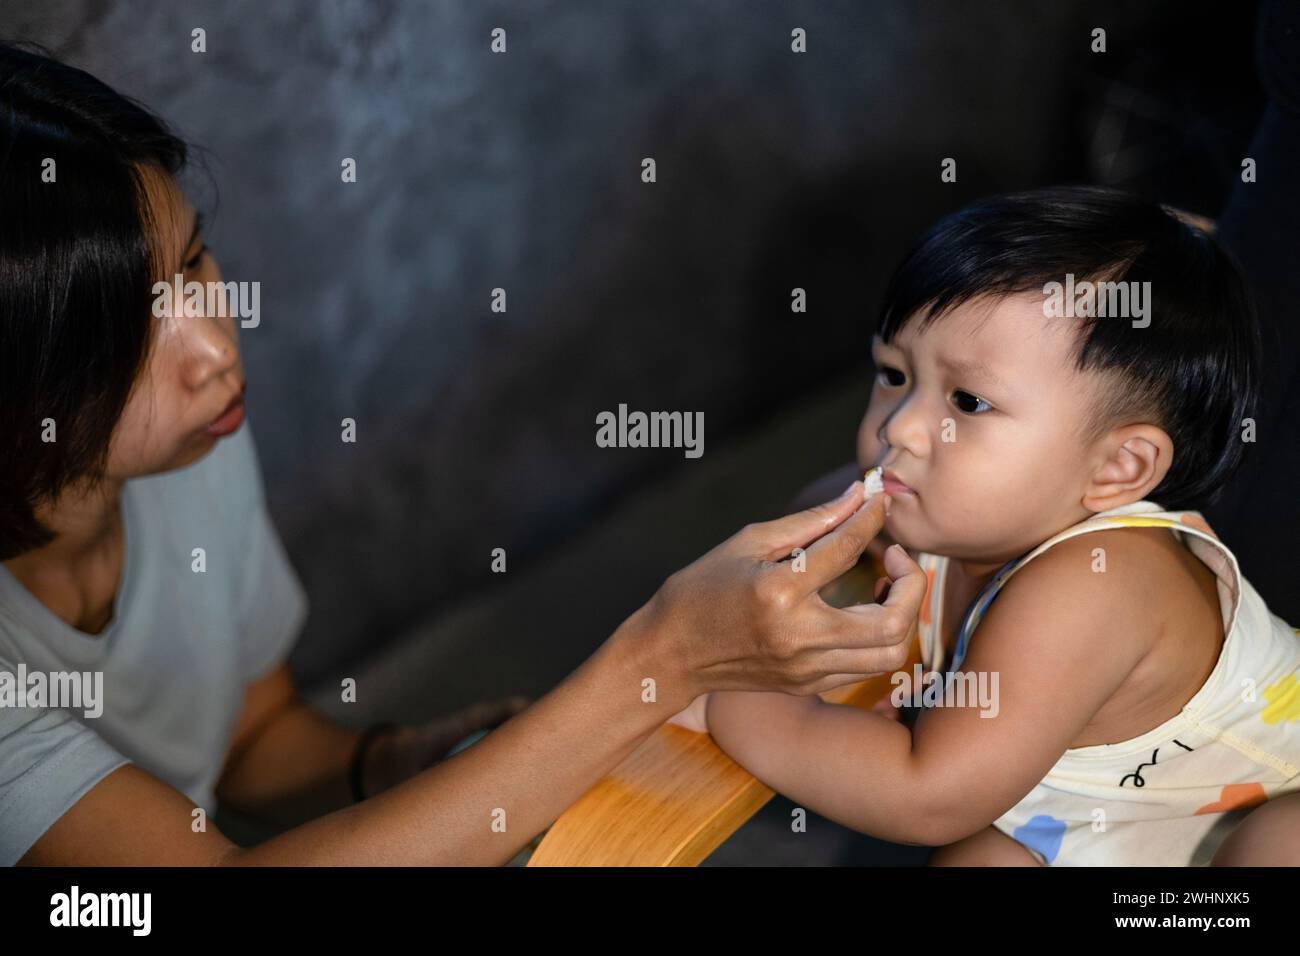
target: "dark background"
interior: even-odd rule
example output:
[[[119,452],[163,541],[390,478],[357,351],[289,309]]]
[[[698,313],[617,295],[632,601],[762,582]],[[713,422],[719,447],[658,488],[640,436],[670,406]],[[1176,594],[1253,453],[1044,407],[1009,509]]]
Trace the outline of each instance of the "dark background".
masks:
[[[154,109],[205,152],[209,175],[192,179],[194,200],[218,213],[208,235],[228,279],[261,281],[262,325],[243,332],[249,407],[274,517],[311,598],[312,613],[291,661],[298,676],[341,719],[422,719],[482,697],[543,692],[587,655],[672,572],[747,522],[779,515],[800,486],[854,455],[854,433],[871,385],[868,343],[886,277],[918,232],[940,215],[988,193],[1061,182],[1113,183],[1215,218],[1229,199],[1266,101],[1255,63],[1255,5],[1176,2],[686,2],[123,2],[57,1],[0,6],[0,36],[34,40]],[[597,449],[594,416],[618,408],[705,412],[705,457],[689,461],[679,449]],[[357,676],[362,695],[355,710],[336,705],[339,677]],[[339,441],[341,418],[358,420],[358,443]],[[792,287],[807,289],[808,313],[790,313]],[[507,29],[508,53],[489,52],[492,28]],[[490,551],[507,549],[508,573],[490,573]],[[942,158],[958,160],[958,183],[940,182]],[[508,313],[489,311],[492,288],[507,289]],[[341,158],[357,159],[358,182],[340,182]],[[1093,27],[1107,29],[1107,53],[1089,52]],[[644,156],[657,159],[658,183],[640,182]],[[790,52],[792,28],[807,30],[808,53]],[[190,52],[192,28],[207,30],[207,53]],[[784,862],[809,860],[805,843]]]

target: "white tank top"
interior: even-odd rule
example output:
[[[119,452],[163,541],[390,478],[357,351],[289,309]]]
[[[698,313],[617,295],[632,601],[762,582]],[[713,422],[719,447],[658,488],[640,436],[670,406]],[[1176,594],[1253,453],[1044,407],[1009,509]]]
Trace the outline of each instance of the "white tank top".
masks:
[[[1300,789],[1300,631],[1273,614],[1241,573],[1236,559],[1197,511],[1168,512],[1146,499],[1103,512],[1066,529],[999,569],[963,615],[950,662],[944,660],[941,613],[948,558],[922,552],[917,559],[930,581],[918,624],[922,663],[926,670],[959,670],[980,619],[1007,580],[1023,566],[1059,542],[1078,535],[1118,527],[1168,527],[1215,574],[1225,635],[1219,657],[1208,679],[1176,715],[1146,733],[1121,742],[1068,749],[1034,790],[994,824],[1052,865],[1198,865],[1206,863],[1222,839],[1249,809],[1280,793]]]

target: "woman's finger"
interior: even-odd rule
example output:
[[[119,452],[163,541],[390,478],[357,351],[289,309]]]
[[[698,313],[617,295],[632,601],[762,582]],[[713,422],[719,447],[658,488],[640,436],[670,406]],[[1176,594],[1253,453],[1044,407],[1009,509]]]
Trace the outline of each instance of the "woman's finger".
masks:
[[[887,551],[885,562],[890,582],[885,603],[859,604],[835,609],[821,601],[820,613],[825,620],[802,645],[806,650],[823,651],[838,648],[863,652],[882,649],[885,653],[862,653],[852,660],[867,662],[845,667],[833,667],[818,660],[818,667],[823,670],[850,671],[877,673],[894,669],[895,659],[907,649],[906,642],[913,632],[927,587],[926,574],[898,545]]]
[[[902,609],[910,617],[915,618],[919,612],[920,606],[928,587],[928,580],[925,571],[907,553],[900,545],[895,544],[886,550],[884,558],[885,570],[892,580],[887,598],[882,606]]]
[[[770,521],[751,525],[744,532],[752,538],[755,556],[774,561],[788,557],[795,548],[805,547],[852,517],[863,501],[863,486],[861,481],[853,481],[839,497],[800,512]]]
[[[814,675],[811,679],[818,679],[820,674],[856,675],[857,681],[876,675],[892,673],[902,668],[907,662],[910,644],[893,642],[864,647],[837,646],[821,650],[808,650],[799,659],[802,672]],[[847,638],[840,637],[837,641],[842,645]]]
[[[807,548],[805,583],[811,585],[810,590],[818,590],[847,571],[855,565],[871,540],[879,533],[885,518],[886,494],[880,493],[875,495],[850,517],[832,531],[822,536]]]
[[[802,510],[833,499],[850,481],[862,479],[864,470],[856,461],[850,461],[819,477],[802,488],[791,501],[789,507],[793,511]]]
[[[847,672],[831,674],[817,681],[802,693],[806,694],[822,694],[830,690],[845,686],[859,683],[873,675],[872,673]]]

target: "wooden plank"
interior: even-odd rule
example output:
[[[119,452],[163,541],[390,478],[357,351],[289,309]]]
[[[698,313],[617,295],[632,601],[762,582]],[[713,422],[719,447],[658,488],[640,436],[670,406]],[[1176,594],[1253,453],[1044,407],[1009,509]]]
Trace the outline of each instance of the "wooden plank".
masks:
[[[573,805],[553,825],[529,860],[528,866],[697,866],[771,798],[774,792],[733,762],[708,736],[665,724]],[[873,582],[883,571],[877,564],[864,562],[824,593],[826,601],[839,606],[856,601],[869,601]],[[890,675],[879,675],[857,684],[839,688],[822,695],[824,700],[869,708],[891,690]],[[921,658],[914,631],[906,671]]]

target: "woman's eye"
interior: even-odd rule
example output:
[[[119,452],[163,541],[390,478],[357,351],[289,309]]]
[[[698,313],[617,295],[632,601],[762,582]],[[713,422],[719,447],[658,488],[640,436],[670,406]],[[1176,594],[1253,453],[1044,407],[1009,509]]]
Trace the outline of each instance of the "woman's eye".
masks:
[[[992,406],[988,402],[958,388],[953,394],[954,401],[962,412],[969,414],[979,414],[991,410]],[[966,401],[974,403],[975,407],[971,408],[965,406]],[[980,408],[981,404],[987,407]]]
[[[200,248],[191,259],[187,260],[184,265],[186,269],[190,270],[197,269],[203,257],[208,251],[206,245]]]
[[[878,381],[887,386],[892,387],[896,387],[905,383],[905,376],[900,370],[887,366],[881,366],[878,371],[877,376]],[[893,376],[897,376],[897,380],[893,380]]]

